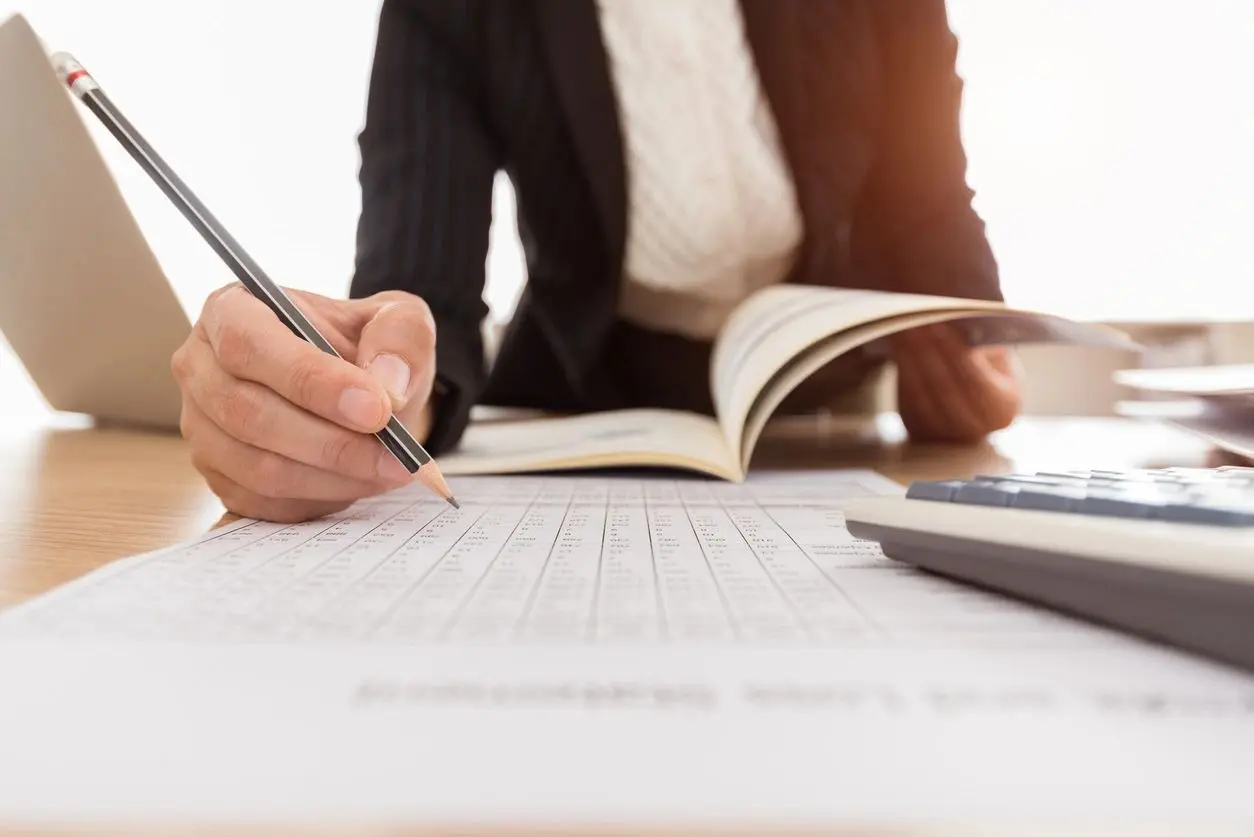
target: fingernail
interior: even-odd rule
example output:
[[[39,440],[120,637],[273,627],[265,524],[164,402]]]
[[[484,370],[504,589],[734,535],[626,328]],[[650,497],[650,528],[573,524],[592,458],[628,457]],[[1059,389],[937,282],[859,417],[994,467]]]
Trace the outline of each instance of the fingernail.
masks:
[[[399,400],[403,400],[406,394],[411,375],[409,366],[398,356],[390,354],[380,354],[368,366],[369,373],[389,391],[393,397]]]
[[[412,475],[395,457],[390,451],[383,450],[380,455],[378,466],[378,473],[381,478],[390,483],[406,483],[412,480]]]
[[[339,403],[341,414],[350,422],[362,428],[371,429],[380,426],[385,413],[385,407],[377,395],[367,390],[356,388],[349,388],[342,393]]]

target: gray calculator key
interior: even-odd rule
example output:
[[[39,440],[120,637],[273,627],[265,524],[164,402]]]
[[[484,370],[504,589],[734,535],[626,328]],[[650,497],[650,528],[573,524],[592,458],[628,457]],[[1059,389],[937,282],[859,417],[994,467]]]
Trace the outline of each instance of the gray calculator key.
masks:
[[[1127,483],[1145,482],[1150,480],[1151,478],[1138,471],[1124,471],[1124,472],[1104,470],[1093,470],[1090,476],[1093,481]]]
[[[1168,503],[1160,493],[1131,490],[1107,490],[1097,489],[1089,491],[1083,499],[1079,501],[1074,510],[1082,514],[1136,518],[1149,518]]]
[[[1015,508],[1044,511],[1069,512],[1075,511],[1086,496],[1085,489],[1070,486],[1039,487],[1023,487],[1015,496],[1011,505]]]
[[[960,480],[948,480],[944,481],[915,481],[907,488],[906,499],[928,500],[948,502],[952,500],[954,496],[966,483]]]
[[[914,482],[907,491],[908,498],[993,507],[1217,525],[1254,526],[1254,482],[1249,480],[1250,471],[1234,473],[1211,469],[1180,469],[1159,470],[1038,472],[1034,474],[979,475],[969,480],[958,479]]]
[[[1156,519],[1173,522],[1185,522],[1223,525],[1254,526],[1254,507],[1228,507],[1186,503],[1170,503],[1156,510],[1153,516]]]
[[[952,502],[963,504],[1007,507],[1011,505],[1014,495],[1019,491],[1019,486],[1011,483],[986,483],[970,482],[960,488],[952,498]]]
[[[997,481],[1015,483],[1025,487],[1029,485],[1038,486],[1071,486],[1080,487],[1086,484],[1086,480],[1079,477],[1063,477],[1047,476],[1036,474],[1011,474],[1001,478]]]

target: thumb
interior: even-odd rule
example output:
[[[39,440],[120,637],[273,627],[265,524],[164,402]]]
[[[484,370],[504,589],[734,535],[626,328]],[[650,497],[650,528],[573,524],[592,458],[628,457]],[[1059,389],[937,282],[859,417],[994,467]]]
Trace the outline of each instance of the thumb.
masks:
[[[386,292],[364,301],[375,309],[361,329],[356,360],[392,397],[394,412],[411,403],[426,403],[434,382],[436,336],[434,319],[427,305],[419,297],[399,292]]]

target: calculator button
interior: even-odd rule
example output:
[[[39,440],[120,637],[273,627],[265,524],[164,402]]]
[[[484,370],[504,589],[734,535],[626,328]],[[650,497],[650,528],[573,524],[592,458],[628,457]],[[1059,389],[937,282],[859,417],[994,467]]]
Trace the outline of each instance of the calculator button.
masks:
[[[911,484],[906,493],[906,498],[911,499],[950,502],[959,489],[967,484],[960,480],[950,480],[948,481],[919,481]]]
[[[906,494],[910,498],[974,505],[1114,517],[1219,525],[1254,526],[1254,470],[1182,469],[1039,472],[1034,474],[980,475],[968,480],[949,480],[913,483]]]
[[[1180,503],[1166,505],[1156,511],[1154,518],[1166,521],[1198,523],[1221,525],[1254,526],[1254,506],[1244,508],[1203,505],[1197,504]]]
[[[1066,512],[1075,511],[1086,496],[1086,491],[1082,488],[1068,486],[1042,487],[1023,487],[1014,497],[1012,507],[1032,510]]]
[[[958,489],[951,501],[962,504],[1009,507],[1013,499],[1020,487],[1011,483],[989,483],[971,482]]]
[[[1163,508],[1168,502],[1162,494],[1151,491],[1107,490],[1098,489],[1088,491],[1083,499],[1078,502],[1074,510],[1080,513],[1104,516],[1139,518],[1149,518],[1159,509]]]

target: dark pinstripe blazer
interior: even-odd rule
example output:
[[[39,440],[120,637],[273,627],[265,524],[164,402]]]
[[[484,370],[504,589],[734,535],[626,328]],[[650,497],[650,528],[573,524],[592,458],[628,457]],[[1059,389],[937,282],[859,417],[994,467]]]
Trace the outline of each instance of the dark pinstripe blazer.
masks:
[[[475,402],[578,411],[620,405],[598,372],[613,328],[626,238],[626,177],[618,114],[594,0],[383,0],[364,127],[360,135],[362,200],[352,296],[400,288],[424,297],[436,317],[439,406],[430,446],[437,453],[457,442]],[[959,129],[961,82],[955,71],[956,42],[948,25],[944,0],[741,0],[747,35],[798,191],[806,232],[792,281],[1000,299],[996,264],[972,203]],[[505,171],[514,185],[528,272],[527,287],[493,368],[486,368],[480,331],[493,178]]]

